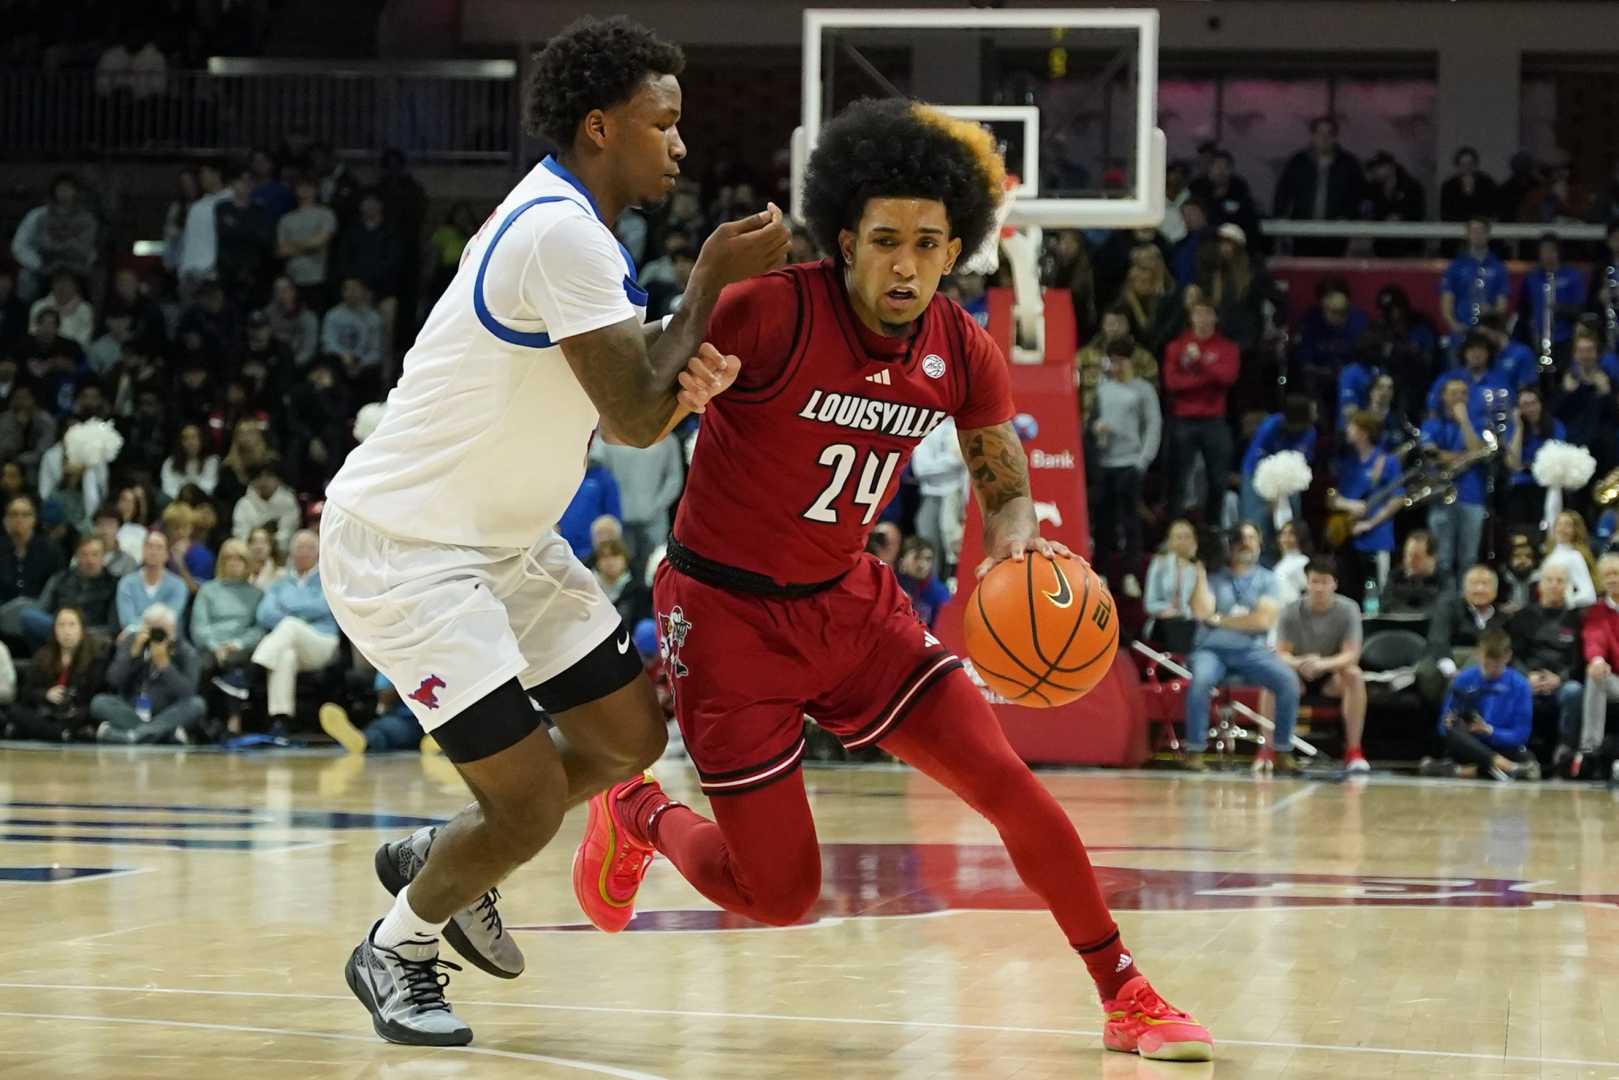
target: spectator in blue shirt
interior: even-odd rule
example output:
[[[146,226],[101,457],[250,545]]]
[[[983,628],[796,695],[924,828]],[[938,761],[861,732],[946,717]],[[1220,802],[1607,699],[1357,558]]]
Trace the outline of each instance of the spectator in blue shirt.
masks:
[[[120,636],[138,630],[144,613],[154,604],[163,604],[177,613],[183,613],[191,595],[182,579],[167,568],[170,552],[167,538],[160,530],[154,529],[148,532],[142,546],[142,563],[140,568],[120,579],[116,592],[116,610],[118,622],[123,629]]]
[[[1418,430],[1408,419],[1405,411],[1397,405],[1394,377],[1387,371],[1380,373],[1372,385],[1366,410],[1373,414],[1379,425],[1376,443],[1381,449],[1392,451],[1410,442],[1414,436],[1420,437]]]
[[[1519,394],[1513,431],[1506,447],[1506,464],[1510,475],[1508,520],[1514,523],[1535,525],[1544,517],[1545,489],[1536,483],[1532,473],[1534,457],[1548,440],[1567,441],[1567,431],[1564,424],[1546,408],[1539,388],[1524,388]]]
[[[1490,249],[1490,222],[1484,218],[1473,218],[1467,224],[1467,248],[1450,263],[1443,276],[1441,287],[1441,315],[1453,348],[1461,343],[1469,330],[1476,326],[1489,314],[1505,315],[1508,307],[1509,279],[1507,267]]]
[[[1401,286],[1390,283],[1379,289],[1376,299],[1376,316],[1367,336],[1377,343],[1380,356],[1377,366],[1395,376],[1400,385],[1399,400],[1402,410],[1416,414],[1406,406],[1414,404],[1436,370],[1438,340],[1432,324],[1421,314],[1413,311],[1409,296]]]
[[[1375,413],[1363,410],[1353,416],[1346,430],[1348,449],[1339,462],[1337,482],[1331,510],[1350,513],[1352,520],[1352,545],[1357,554],[1375,567],[1375,578],[1379,587],[1386,583],[1395,542],[1393,517],[1402,506],[1403,489],[1398,482],[1402,471],[1399,461],[1376,444],[1383,425]]]
[[[1365,312],[1352,306],[1348,284],[1340,278],[1326,278],[1318,287],[1318,304],[1305,312],[1299,324],[1299,343],[1294,358],[1301,377],[1301,386],[1335,385],[1338,372],[1354,359],[1357,345],[1368,329],[1369,321]]]
[[[1230,677],[1266,688],[1275,696],[1274,736],[1255,758],[1254,771],[1297,772],[1291,751],[1301,688],[1297,676],[1266,643],[1282,607],[1274,574],[1259,565],[1260,537],[1257,529],[1246,523],[1238,525],[1229,554],[1229,565],[1209,570],[1200,562],[1190,604],[1193,616],[1202,624],[1187,663],[1193,675],[1185,700],[1186,769],[1205,771],[1202,755],[1207,743],[1210,703],[1215,690]]]
[[[1485,468],[1474,464],[1455,477],[1457,496],[1453,503],[1436,502],[1430,507],[1427,524],[1437,547],[1438,573],[1442,579],[1453,580],[1459,568],[1470,567],[1477,562],[1485,515]],[[1448,470],[1471,455],[1475,461],[1487,447],[1474,426],[1469,413],[1467,384],[1462,378],[1452,378],[1445,384],[1441,411],[1421,428],[1423,447],[1437,450],[1441,462]]]
[[[294,713],[297,674],[326,668],[338,654],[339,630],[325,598],[318,569],[319,539],[313,531],[303,530],[295,534],[290,549],[288,571],[272,583],[258,606],[257,621],[265,636],[254,649],[252,662],[268,672],[268,713],[274,730],[284,728]]]
[[[1532,727],[1533,705],[1531,687],[1526,677],[1511,666],[1512,652],[1507,631],[1493,628],[1480,637],[1478,662],[1458,672],[1444,700],[1437,730],[1456,765],[1449,770],[1452,776],[1467,768],[1499,780],[1540,779],[1539,765],[1526,748]]]
[[[590,527],[598,518],[606,515],[622,521],[620,494],[616,480],[610,470],[598,460],[592,459],[587,464],[585,475],[577,492],[557,523],[557,531],[569,544],[576,556],[582,560],[588,559],[595,549]]]
[[[424,735],[419,723],[387,677],[378,671],[373,682],[376,699],[372,718],[362,729],[353,723],[344,707],[335,703],[325,703],[319,711],[319,720],[324,731],[352,754],[421,749],[424,753],[437,753],[437,743]]]
[[[1292,450],[1303,454],[1307,461],[1313,462],[1316,447],[1315,408],[1312,398],[1299,394],[1289,394],[1284,402],[1284,411],[1268,415],[1255,430],[1242,459],[1240,501],[1241,519],[1257,526],[1268,542],[1274,532],[1274,506],[1259,495],[1253,485],[1253,474],[1260,461],[1276,453]],[[1302,518],[1302,492],[1291,497],[1294,520]]]
[[[1185,224],[1185,233],[1173,246],[1168,258],[1168,265],[1178,285],[1183,289],[1197,282],[1200,264],[1200,255],[1206,242],[1214,242],[1214,231],[1209,224],[1209,215],[1206,205],[1193,197],[1180,206],[1180,214]]]
[[[1481,323],[1476,332],[1482,334],[1491,344],[1494,356],[1491,366],[1505,385],[1514,392],[1530,386],[1538,387],[1543,369],[1539,356],[1527,345],[1510,337],[1505,328],[1505,322],[1500,316],[1490,316]]]
[[[1587,277],[1582,270],[1562,265],[1560,242],[1554,233],[1545,233],[1539,238],[1537,267],[1524,276],[1519,303],[1520,326],[1526,343],[1536,357],[1550,356],[1560,365],[1566,362],[1576,320],[1583,311],[1588,291]]]
[[[1565,423],[1569,441],[1589,448],[1600,467],[1612,460],[1615,430],[1619,427],[1619,419],[1615,407],[1614,387],[1619,384],[1619,361],[1612,356],[1601,356],[1598,339],[1593,331],[1583,326],[1576,329],[1571,362],[1561,382],[1562,396],[1556,406],[1557,417]]]
[[[1486,330],[1469,331],[1461,353],[1463,366],[1450,369],[1438,377],[1430,388],[1427,403],[1429,414],[1443,418],[1442,398],[1445,387],[1452,381],[1460,381],[1466,384],[1468,411],[1475,430],[1499,430],[1511,412],[1516,389],[1492,362],[1494,354],[1491,340]]]
[[[1382,343],[1374,339],[1363,341],[1356,351],[1355,358],[1340,371],[1337,384],[1338,388],[1337,396],[1338,410],[1335,419],[1335,429],[1343,432],[1354,414],[1370,406],[1372,389],[1382,374],[1380,363],[1383,353]]]
[[[912,537],[903,544],[896,571],[901,586],[910,600],[920,621],[931,630],[935,626],[939,611],[951,598],[950,590],[935,574],[936,553],[931,543],[919,537]]]

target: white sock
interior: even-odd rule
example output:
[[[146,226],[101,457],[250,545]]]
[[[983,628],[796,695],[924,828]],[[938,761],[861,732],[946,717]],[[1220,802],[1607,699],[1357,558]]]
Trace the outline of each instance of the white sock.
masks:
[[[372,939],[376,945],[392,948],[413,940],[437,939],[447,920],[435,922],[424,919],[416,913],[408,902],[408,887],[398,894],[392,907],[375,931]]]

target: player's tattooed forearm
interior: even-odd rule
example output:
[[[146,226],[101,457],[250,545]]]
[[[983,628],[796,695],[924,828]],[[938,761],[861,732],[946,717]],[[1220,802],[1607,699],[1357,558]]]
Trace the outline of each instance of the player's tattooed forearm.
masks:
[[[674,408],[674,395],[654,381],[655,376],[647,362],[645,347],[639,339],[645,333],[640,325],[628,320],[564,340],[562,351],[583,389],[616,436],[633,445],[644,446],[654,440]]]
[[[963,433],[960,439],[964,458],[976,492],[986,515],[995,513],[1014,499],[1028,497],[1030,493],[1027,459],[1013,426],[1009,422],[996,427],[977,429]]]

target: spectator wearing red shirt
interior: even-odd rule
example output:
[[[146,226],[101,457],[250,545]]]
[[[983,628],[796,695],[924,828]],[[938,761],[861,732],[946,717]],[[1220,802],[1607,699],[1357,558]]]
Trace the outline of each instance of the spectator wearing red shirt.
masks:
[[[1570,777],[1579,777],[1585,758],[1600,750],[1604,739],[1608,705],[1619,697],[1619,613],[1619,554],[1608,553],[1598,561],[1598,575],[1603,595],[1586,610],[1582,633],[1583,652],[1586,663],[1583,721],[1579,742],[1568,768]]]
[[[1196,456],[1202,456],[1207,481],[1205,521],[1217,524],[1234,455],[1234,443],[1226,416],[1228,392],[1240,374],[1238,345],[1218,333],[1215,308],[1201,299],[1190,307],[1191,328],[1168,344],[1161,378],[1168,395],[1173,455],[1167,475],[1179,479],[1170,496],[1172,514],[1181,515],[1192,502],[1185,479]]]

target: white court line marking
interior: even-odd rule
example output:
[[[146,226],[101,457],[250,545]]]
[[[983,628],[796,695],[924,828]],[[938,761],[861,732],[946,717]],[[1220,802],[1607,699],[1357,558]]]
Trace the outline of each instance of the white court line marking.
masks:
[[[171,923],[176,920],[165,920],[146,924],[121,928],[101,933],[67,940],[59,943],[63,945],[75,945],[136,932]]]
[[[1269,812],[1273,815],[1278,814],[1290,807],[1295,803],[1310,797],[1319,789],[1320,785],[1316,783],[1306,782],[1300,789],[1282,798],[1272,805]]]
[[[800,1015],[466,1000],[457,1000],[460,1006],[648,1016],[687,1019],[743,1020],[912,1028],[1100,1039],[1100,1031],[924,1021]],[[1386,1055],[1598,1068],[1619,1068],[1619,1060],[1566,1059],[1467,1052],[1255,1040],[1217,1039],[1216,1045],[1358,1054]],[[13,989],[311,1000],[350,1000],[349,996],[332,994],[203,990],[182,988],[0,982],[0,990]],[[359,1036],[175,1022],[179,1026],[265,1033],[275,1033],[368,1042],[373,1041]],[[555,1060],[515,1052],[446,1047],[464,1052],[540,1060]],[[563,1062],[635,1080],[647,1075],[628,1071],[612,1071],[614,1067]],[[23,1017],[31,1014],[0,1012],[0,1017]],[[66,1019],[113,1020],[105,1017],[60,1017]],[[130,1019],[130,1023],[171,1023],[164,1021]]]
[[[17,887],[64,886],[99,881],[108,881],[123,877],[156,872],[154,868],[145,868],[117,868],[104,873],[83,875],[46,881],[28,881],[14,880],[0,881],[0,888]],[[0,847],[10,842],[0,841]]]
[[[0,1012],[0,1017],[22,1019],[70,1021],[177,1028],[277,1036],[288,1036],[361,1043],[374,1047],[380,1040],[374,1037],[278,1028],[140,1018],[20,1012]],[[616,1077],[622,1080],[667,1080],[653,1074],[596,1063],[543,1055],[466,1046],[430,1048],[439,1052],[447,1052],[541,1063]]]

